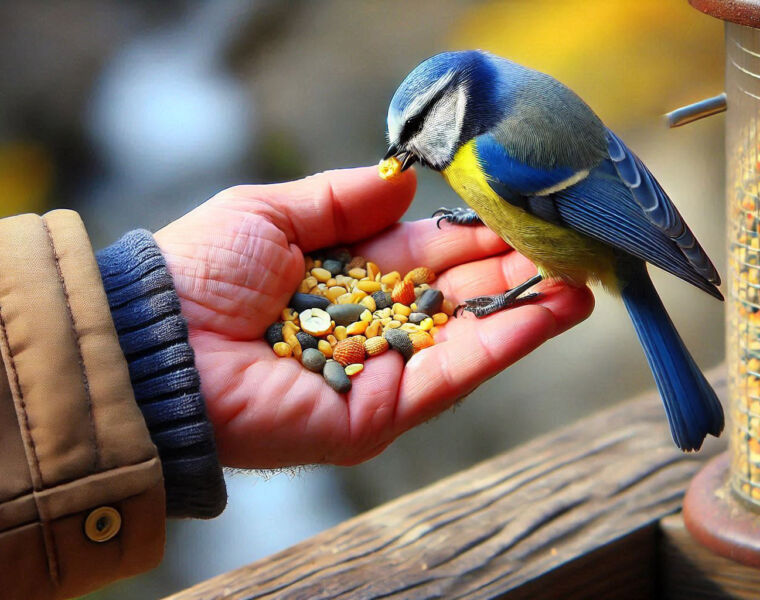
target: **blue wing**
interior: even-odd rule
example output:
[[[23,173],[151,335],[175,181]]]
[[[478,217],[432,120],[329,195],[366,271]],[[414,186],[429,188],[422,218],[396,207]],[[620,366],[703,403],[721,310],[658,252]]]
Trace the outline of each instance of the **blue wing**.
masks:
[[[671,201],[645,166],[611,131],[607,130],[608,158],[591,167],[587,176],[570,186],[543,196],[534,196],[537,192],[560,184],[579,171],[555,166],[545,170],[523,165],[513,165],[511,159],[499,166],[499,150],[494,148],[494,139],[487,135],[477,138],[476,143],[479,158],[494,190],[505,200],[549,221],[569,227],[651,263],[683,279],[718,298],[723,298],[716,286],[720,281],[718,273]]]

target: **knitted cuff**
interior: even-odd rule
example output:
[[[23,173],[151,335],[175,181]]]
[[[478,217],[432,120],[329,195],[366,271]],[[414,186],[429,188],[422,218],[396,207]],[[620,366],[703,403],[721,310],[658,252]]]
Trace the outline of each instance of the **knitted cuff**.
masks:
[[[175,517],[211,518],[221,513],[226,503],[226,489],[216,451],[213,429],[206,416],[204,402],[200,392],[200,378],[194,364],[194,355],[188,341],[187,325],[180,312],[180,304],[162,254],[148,230],[134,230],[96,254],[97,260],[121,347],[127,360],[134,393],[162,462],[167,504],[167,516]]]

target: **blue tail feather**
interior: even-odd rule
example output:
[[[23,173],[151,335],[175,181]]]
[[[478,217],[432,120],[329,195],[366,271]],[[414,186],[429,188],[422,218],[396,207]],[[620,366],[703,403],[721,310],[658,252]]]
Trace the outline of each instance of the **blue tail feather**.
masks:
[[[644,263],[634,265],[629,263],[621,274],[621,294],[642,345],[664,404],[674,441],[681,450],[698,450],[707,434],[718,436],[724,427],[724,417],[721,405],[714,391],[690,355],[667,313],[649,277]]]

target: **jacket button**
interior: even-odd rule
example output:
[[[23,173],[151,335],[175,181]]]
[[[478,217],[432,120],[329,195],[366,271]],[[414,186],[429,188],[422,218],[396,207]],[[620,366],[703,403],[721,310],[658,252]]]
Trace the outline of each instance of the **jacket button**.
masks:
[[[115,508],[107,506],[102,506],[91,511],[86,519],[84,528],[86,535],[91,541],[101,543],[110,540],[120,531],[122,522],[121,515]]]

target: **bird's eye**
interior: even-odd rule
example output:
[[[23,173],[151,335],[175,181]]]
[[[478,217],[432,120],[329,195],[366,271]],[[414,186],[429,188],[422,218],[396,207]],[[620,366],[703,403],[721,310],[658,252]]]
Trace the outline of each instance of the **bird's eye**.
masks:
[[[409,140],[422,130],[424,124],[425,118],[424,114],[421,112],[407,119],[402,130],[402,136],[405,140]]]

